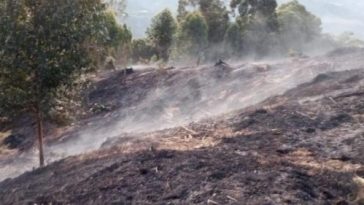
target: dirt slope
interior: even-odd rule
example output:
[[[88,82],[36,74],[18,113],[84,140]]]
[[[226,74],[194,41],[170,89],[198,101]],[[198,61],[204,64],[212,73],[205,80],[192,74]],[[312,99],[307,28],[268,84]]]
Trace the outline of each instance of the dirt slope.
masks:
[[[3,181],[0,185],[0,204],[52,203],[57,204],[251,204],[346,204],[355,199],[358,188],[353,180],[355,173],[360,174],[364,164],[364,76],[363,63],[352,60],[348,65],[350,71],[331,72],[318,75],[313,81],[301,85],[275,97],[270,98],[261,103],[217,117],[204,120],[185,126],[123,138],[110,139],[103,143],[103,149],[89,154],[67,158],[49,165],[45,168],[26,173],[17,178]],[[329,55],[332,61],[339,59],[350,61],[350,56],[363,56],[363,52],[338,51]],[[327,68],[327,64],[320,66]]]

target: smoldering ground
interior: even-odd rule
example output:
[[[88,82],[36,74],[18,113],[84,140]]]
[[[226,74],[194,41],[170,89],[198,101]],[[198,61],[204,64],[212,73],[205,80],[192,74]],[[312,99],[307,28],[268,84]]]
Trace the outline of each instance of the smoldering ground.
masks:
[[[232,63],[228,65],[224,64],[216,66],[209,64],[197,67],[162,69],[139,69],[133,74],[126,76],[122,73],[117,71],[110,74],[104,79],[95,83],[95,89],[90,92],[89,97],[90,104],[102,103],[111,109],[86,120],[77,123],[72,130],[63,135],[58,141],[50,143],[45,147],[48,163],[70,156],[90,152],[101,148],[103,144],[128,136],[134,136],[143,137],[147,133],[159,130],[181,126],[204,119],[227,113],[253,105],[273,96],[279,95],[296,86],[311,80],[321,73],[364,68],[363,50],[357,49],[342,49],[324,56],[312,58],[301,58],[269,61]],[[16,176],[37,166],[37,153],[34,149],[24,153],[13,159],[1,162],[0,175],[0,180]]]

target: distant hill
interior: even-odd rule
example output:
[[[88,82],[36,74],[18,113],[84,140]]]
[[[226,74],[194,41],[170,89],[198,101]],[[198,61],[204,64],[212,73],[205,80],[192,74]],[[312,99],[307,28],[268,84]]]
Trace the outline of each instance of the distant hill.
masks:
[[[354,32],[359,37],[364,38],[364,11],[364,1],[350,0],[342,1],[344,0],[300,0],[307,8],[309,11],[322,18],[324,31],[336,34],[339,34],[343,32],[350,31]],[[127,0],[127,11],[129,16],[125,21],[132,30],[135,37],[144,37],[146,29],[149,25],[152,17],[157,13],[165,8],[168,8],[175,12],[178,4],[178,0],[155,0],[151,2],[144,0]],[[279,3],[287,2],[290,0],[278,0]]]

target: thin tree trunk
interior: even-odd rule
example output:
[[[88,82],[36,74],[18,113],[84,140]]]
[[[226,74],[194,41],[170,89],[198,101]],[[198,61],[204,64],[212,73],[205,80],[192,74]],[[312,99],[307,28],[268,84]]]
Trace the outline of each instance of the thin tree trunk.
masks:
[[[38,140],[39,158],[39,163],[40,167],[44,167],[44,159],[43,142],[44,135],[43,130],[43,120],[42,115],[40,111],[39,107],[37,107],[36,112],[36,118],[37,130]]]

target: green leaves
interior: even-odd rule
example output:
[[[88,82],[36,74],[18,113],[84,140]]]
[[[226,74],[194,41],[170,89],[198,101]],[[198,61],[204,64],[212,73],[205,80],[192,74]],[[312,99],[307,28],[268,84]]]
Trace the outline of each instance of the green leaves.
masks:
[[[206,22],[203,16],[198,12],[194,12],[187,15],[184,21],[181,23],[178,35],[178,47],[182,52],[187,53],[188,53],[193,56],[199,55],[200,52],[206,47],[208,39],[208,27]]]
[[[97,39],[99,43],[107,47],[112,47],[116,49],[121,45],[124,43],[128,43],[131,42],[132,38],[132,34],[131,33],[125,25],[123,26],[119,25],[116,20],[116,17],[113,12],[109,11],[102,16],[100,23],[100,27],[99,31],[100,31],[97,36]]]
[[[177,24],[171,12],[167,9],[166,9],[154,17],[151,25],[147,32],[148,37],[151,42],[156,49],[157,50],[159,59],[164,59],[162,60],[167,61],[169,57],[170,48],[172,45],[177,28]]]
[[[224,40],[224,36],[229,25],[229,14],[225,6],[223,1],[219,0],[199,0],[199,9],[204,17],[208,26],[208,40],[210,44],[216,44],[221,42]]]
[[[211,44],[216,44],[220,43],[224,40],[224,36],[227,29],[229,25],[229,14],[223,0],[179,0],[178,15],[177,17],[180,23],[183,21],[189,13],[188,11],[191,10],[191,6],[193,8],[199,7],[195,10],[198,10],[204,18],[208,27],[208,42]]]
[[[116,26],[115,19],[107,14],[105,4],[98,0],[15,0],[2,0],[0,4],[0,43],[1,47],[0,58],[0,109],[5,107],[10,110],[17,112],[29,111],[36,105],[41,107],[45,113],[51,108],[58,88],[67,85],[71,86],[77,76],[92,66],[90,47],[100,49],[109,46],[114,46],[124,37],[119,35],[119,30],[124,28]],[[105,26],[109,31],[104,35],[99,35]]]
[[[231,56],[232,55],[235,53],[236,56],[238,54],[236,53],[241,53],[243,50],[243,46],[244,46],[242,30],[239,25],[240,24],[235,23],[232,23],[227,30],[225,37],[224,43],[226,47],[226,50],[232,52]]]
[[[282,5],[277,9],[278,19],[280,27],[280,32],[281,36],[284,40],[285,45],[287,50],[292,49],[298,51],[303,49],[303,45],[313,41],[321,36],[321,22],[319,18],[307,11],[305,7],[295,0],[288,3]]]

